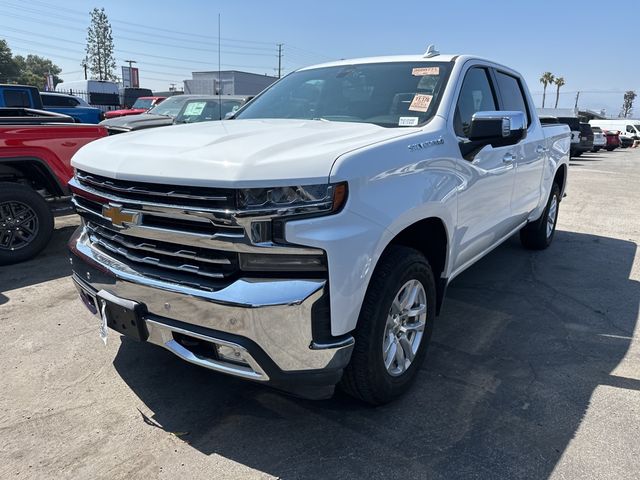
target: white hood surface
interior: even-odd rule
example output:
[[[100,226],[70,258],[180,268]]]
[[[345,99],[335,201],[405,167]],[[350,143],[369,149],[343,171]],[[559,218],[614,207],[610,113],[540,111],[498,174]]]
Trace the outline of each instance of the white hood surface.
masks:
[[[334,161],[342,154],[375,143],[415,132],[415,128],[386,128],[363,123],[330,122],[319,120],[271,120],[236,120],[207,122],[158,128],[116,135],[92,142],[78,151],[71,162],[74,167],[92,173],[118,179],[145,182],[198,186],[244,187],[259,186],[279,186],[327,182]]]

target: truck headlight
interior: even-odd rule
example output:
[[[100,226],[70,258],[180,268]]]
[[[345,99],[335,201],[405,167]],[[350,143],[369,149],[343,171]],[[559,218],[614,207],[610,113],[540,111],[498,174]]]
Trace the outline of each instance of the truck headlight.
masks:
[[[347,197],[347,185],[345,181],[341,183],[299,186],[294,186],[267,188],[258,188],[242,189],[238,191],[238,208],[253,211],[283,210],[282,215],[311,213],[316,212],[337,212],[343,207]]]

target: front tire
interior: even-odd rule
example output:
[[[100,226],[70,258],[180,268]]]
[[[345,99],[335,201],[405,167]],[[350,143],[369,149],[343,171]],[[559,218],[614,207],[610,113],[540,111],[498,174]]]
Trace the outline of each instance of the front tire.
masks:
[[[407,247],[392,245],[381,259],[375,270],[365,297],[354,336],[355,342],[354,350],[341,382],[341,388],[347,393],[369,404],[376,405],[387,403],[405,392],[413,383],[426,354],[428,344],[432,333],[436,310],[436,290],[433,272],[426,258],[417,250]]]
[[[560,201],[560,189],[556,182],[554,183],[546,206],[540,218],[537,220],[528,224],[520,230],[520,238],[522,245],[526,248],[534,250],[539,250],[546,249],[551,243],[555,234]]]
[[[27,186],[11,183],[0,183],[0,265],[6,265],[20,262],[31,258],[38,254],[49,243],[54,227],[54,222],[52,213],[46,201],[36,192]]]

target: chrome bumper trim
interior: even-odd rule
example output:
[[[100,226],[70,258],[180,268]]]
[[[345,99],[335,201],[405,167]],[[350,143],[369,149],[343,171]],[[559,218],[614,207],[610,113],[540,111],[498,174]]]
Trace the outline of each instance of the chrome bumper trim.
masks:
[[[155,320],[147,319],[145,321],[149,334],[147,341],[156,345],[164,347],[185,361],[216,371],[252,380],[265,381],[269,380],[268,376],[249,353],[246,349],[236,343],[230,342],[200,334],[176,327],[164,324]],[[228,346],[242,352],[243,358],[248,362],[249,366],[247,367],[200,356],[195,354],[176,341],[173,336],[174,332],[179,333],[218,345]]]
[[[243,278],[218,291],[208,291],[143,276],[131,267],[92,247],[84,230],[81,226],[70,240],[69,247],[73,255],[71,261],[75,275],[97,291],[102,289],[117,296],[145,304],[151,316],[162,317],[246,338],[256,343],[282,372],[344,368],[349,361],[353,347],[352,336],[335,344],[314,344],[312,333],[312,305],[320,299],[328,287],[324,279],[267,279]]]

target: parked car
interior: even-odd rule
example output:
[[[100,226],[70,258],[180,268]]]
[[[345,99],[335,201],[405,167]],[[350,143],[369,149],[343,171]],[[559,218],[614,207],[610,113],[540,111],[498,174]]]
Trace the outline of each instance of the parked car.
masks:
[[[578,148],[573,155],[577,157],[584,153],[592,150],[594,145],[594,135],[590,125],[587,123],[580,123],[580,143]]]
[[[581,140],[581,134],[580,121],[578,117],[578,110],[571,108],[538,108],[537,110],[539,117],[552,117],[557,118],[559,122],[568,125],[571,130],[571,156],[580,156],[585,150],[580,146]]]
[[[608,151],[612,151],[615,149],[620,147],[619,131],[615,130],[608,130],[604,129],[603,132],[606,137],[606,145],[605,149]],[[595,127],[598,128],[600,127]]]
[[[606,135],[600,127],[595,126],[591,127],[593,134],[593,147],[591,151],[595,153],[601,149],[606,147],[607,143]]]
[[[175,123],[194,123],[195,121],[220,120],[220,107],[215,108],[211,105],[218,105],[219,97],[208,95],[179,95],[168,98],[145,114],[135,115],[104,120],[101,124],[107,128],[110,135],[144,129],[171,125]],[[222,114],[221,118],[225,118],[226,114],[243,105],[251,97],[237,96],[221,96],[222,102]]]
[[[92,107],[83,99],[69,94],[50,92],[40,92],[40,96],[45,110],[68,115],[75,119],[79,123],[97,124],[104,119],[104,112],[98,108]]]
[[[163,101],[167,97],[150,96],[152,97],[141,97],[137,98],[131,107],[112,111],[106,112],[105,117],[109,119],[124,116],[141,114],[146,112]]]
[[[83,301],[96,316],[104,339],[110,330],[166,348],[184,360],[220,372],[286,389],[315,399],[331,395],[337,382],[352,395],[372,404],[388,402],[408,389],[420,368],[448,282],[517,232],[526,248],[543,249],[551,245],[568,173],[570,130],[566,125],[541,125],[523,77],[509,67],[471,56],[434,54],[431,48],[427,55],[348,60],[305,68],[285,76],[237,112],[233,120],[196,123],[113,136],[85,146],[73,158],[76,176],[70,183],[83,224],[69,241],[74,279]]]
[[[37,255],[47,244],[53,231],[53,211],[70,206],[67,183],[73,173],[70,163],[71,156],[82,146],[98,138],[106,136],[106,130],[96,125],[78,124],[71,117],[56,113],[17,108],[0,109],[0,266],[22,261]]]
[[[617,119],[603,120],[595,119],[588,122],[593,126],[598,126],[603,129],[612,130],[616,130],[620,132],[620,141],[622,149],[633,145],[634,141],[640,139],[640,120],[626,119]]]
[[[89,105],[100,109],[105,112],[120,107],[120,103],[119,88],[117,83],[109,81],[93,80],[79,80],[75,81],[66,81],[56,86],[56,92],[70,94],[81,98],[86,101]]]
[[[629,136],[630,135],[623,135],[621,132],[619,136],[620,142],[620,147],[623,148],[627,148],[632,147],[635,141],[635,139],[634,138]]]

